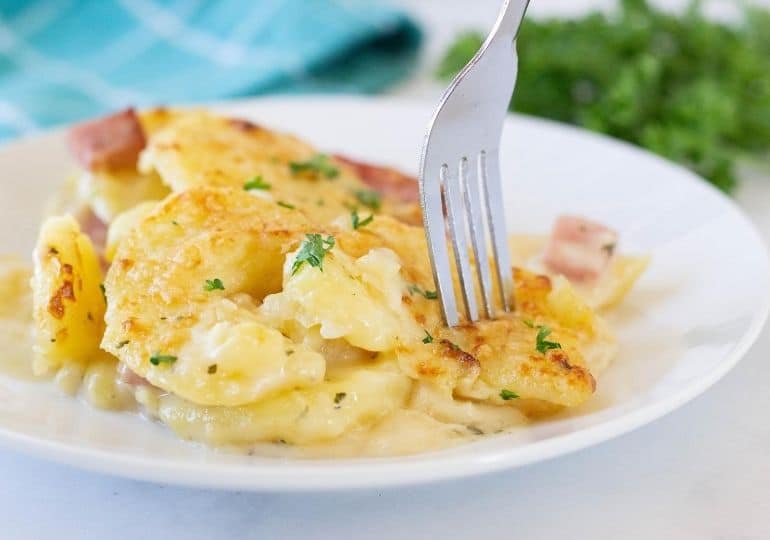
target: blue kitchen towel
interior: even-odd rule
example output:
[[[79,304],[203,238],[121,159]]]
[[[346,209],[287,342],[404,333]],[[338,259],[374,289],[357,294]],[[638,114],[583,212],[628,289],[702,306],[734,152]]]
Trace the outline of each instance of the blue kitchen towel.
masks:
[[[373,0],[37,0],[0,0],[0,140],[51,125],[74,121],[130,105],[147,106],[177,102],[192,102],[273,92],[377,92],[407,75],[413,65],[420,39],[420,32],[407,15]]]

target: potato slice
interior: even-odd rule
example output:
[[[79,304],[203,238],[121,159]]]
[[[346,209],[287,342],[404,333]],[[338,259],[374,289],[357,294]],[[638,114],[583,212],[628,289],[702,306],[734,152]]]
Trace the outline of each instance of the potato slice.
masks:
[[[105,300],[101,290],[102,275],[98,259],[90,239],[80,231],[79,226],[71,216],[48,218],[42,225],[34,255],[34,272],[32,280],[33,298],[33,311],[36,333],[35,351],[37,356],[33,368],[35,374],[42,374],[56,369],[67,363],[86,364],[99,350],[99,345],[104,327]]]

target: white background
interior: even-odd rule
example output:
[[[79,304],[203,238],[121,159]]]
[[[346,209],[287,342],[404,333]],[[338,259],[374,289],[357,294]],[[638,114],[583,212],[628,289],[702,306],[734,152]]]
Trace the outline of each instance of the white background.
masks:
[[[472,538],[583,539],[770,539],[770,331],[766,330],[754,348],[733,372],[704,395],[664,419],[624,437],[578,453],[524,469],[474,479],[406,489],[307,495],[267,495],[193,490],[128,481],[87,473],[10,453],[0,453],[0,539],[140,538],[146,535],[171,539],[309,538],[436,539]],[[425,0],[417,2],[399,1],[425,22],[429,33],[422,77],[396,90],[398,94],[435,100],[441,90],[427,75],[443,48],[458,29],[487,26],[495,18],[497,0]],[[770,179],[749,175],[737,199],[770,239]],[[589,2],[546,0],[532,2],[531,14],[577,12]],[[590,5],[606,5],[612,2],[596,1]],[[726,3],[713,3],[722,12]]]

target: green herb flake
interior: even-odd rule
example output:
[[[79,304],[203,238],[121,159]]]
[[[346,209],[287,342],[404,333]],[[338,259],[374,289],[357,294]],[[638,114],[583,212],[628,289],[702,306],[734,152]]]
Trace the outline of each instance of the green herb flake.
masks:
[[[173,220],[171,221],[172,225],[177,226],[179,226],[179,223],[175,220]]]
[[[277,201],[277,205],[291,210],[295,210],[296,208],[295,206],[289,203],[282,201]]]
[[[535,328],[535,325],[532,319],[522,319],[522,321],[521,322],[526,326],[530,328]]]
[[[328,179],[333,179],[339,176],[339,169],[333,165],[328,156],[324,154],[318,154],[308,160],[304,161],[293,161],[288,164],[292,175],[297,176],[304,174],[310,174],[316,176],[322,176]]]
[[[262,175],[256,175],[250,180],[244,183],[243,188],[245,191],[258,190],[268,190],[271,188],[271,184],[265,182]]]
[[[339,392],[335,394],[334,401],[335,404],[339,404],[346,396],[347,394],[344,392]]]
[[[426,330],[425,331],[425,336],[422,340],[422,341],[424,344],[428,344],[433,343],[434,339],[432,335]]]
[[[120,349],[124,347],[130,343],[130,341],[129,340],[125,340],[120,342],[119,342],[116,347],[118,349]]]
[[[210,280],[206,280],[206,281],[203,287],[205,291],[210,292],[216,290],[225,290],[224,284],[221,279],[217,278]]]
[[[177,361],[178,358],[176,356],[160,354],[161,353],[154,353],[150,358],[150,363],[155,366],[157,366],[163,363],[172,364]]]
[[[104,300],[105,304],[107,303],[106,289],[104,284],[102,282],[99,286],[101,292]]]
[[[512,391],[506,389],[502,389],[499,395],[500,395],[501,399],[502,399],[506,401],[519,398],[518,394]]]
[[[217,373],[218,366],[217,364],[213,364],[208,366],[207,371],[208,374],[212,375]]]
[[[422,296],[427,299],[432,300],[438,299],[438,295],[437,291],[428,291],[423,289],[415,284],[413,284],[408,287],[408,291],[410,295],[418,294]]]
[[[358,202],[367,207],[375,211],[379,210],[381,207],[381,198],[380,194],[376,191],[370,190],[357,190],[353,193]]]
[[[536,338],[536,350],[541,353],[545,354],[548,350],[555,349],[562,349],[561,344],[557,342],[547,341],[546,338],[553,332],[549,327],[540,325],[542,326],[537,326],[538,330]]]
[[[356,209],[351,212],[351,218],[352,226],[354,230],[358,230],[360,228],[364,227],[369,224],[373,221],[374,216],[373,214],[362,220],[360,218]]]
[[[307,234],[305,239],[302,244],[292,265],[291,274],[294,275],[298,272],[304,263],[308,263],[312,267],[318,267],[320,271],[323,271],[323,262],[325,255],[335,246],[335,240],[333,236],[328,236],[324,239],[321,234]]]

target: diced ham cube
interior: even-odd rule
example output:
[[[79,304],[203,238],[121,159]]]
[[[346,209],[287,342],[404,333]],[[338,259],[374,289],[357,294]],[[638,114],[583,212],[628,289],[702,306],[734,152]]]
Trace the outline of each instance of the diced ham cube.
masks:
[[[140,376],[133,371],[125,364],[121,362],[118,366],[118,380],[121,382],[130,386],[151,386],[151,384],[144,378]]]
[[[70,129],[68,136],[68,142],[71,153],[83,168],[89,170],[130,168],[136,166],[137,159],[146,144],[145,136],[138,118],[133,109],[127,109],[116,114],[81,124]]]
[[[579,283],[585,283],[594,281],[600,277],[607,268],[613,256],[618,239],[618,234],[613,230],[603,225],[581,217],[565,215],[558,218],[555,223],[544,253],[544,263],[550,271],[561,274],[573,281]]]
[[[355,160],[336,154],[335,158],[353,168],[362,181],[370,187],[385,197],[397,202],[412,203],[419,201],[419,186],[416,178],[404,174],[391,168],[373,165]]]
[[[97,216],[89,207],[84,207],[77,215],[77,220],[83,233],[87,235],[91,240],[95,248],[98,253],[103,253],[106,245],[108,225]]]

